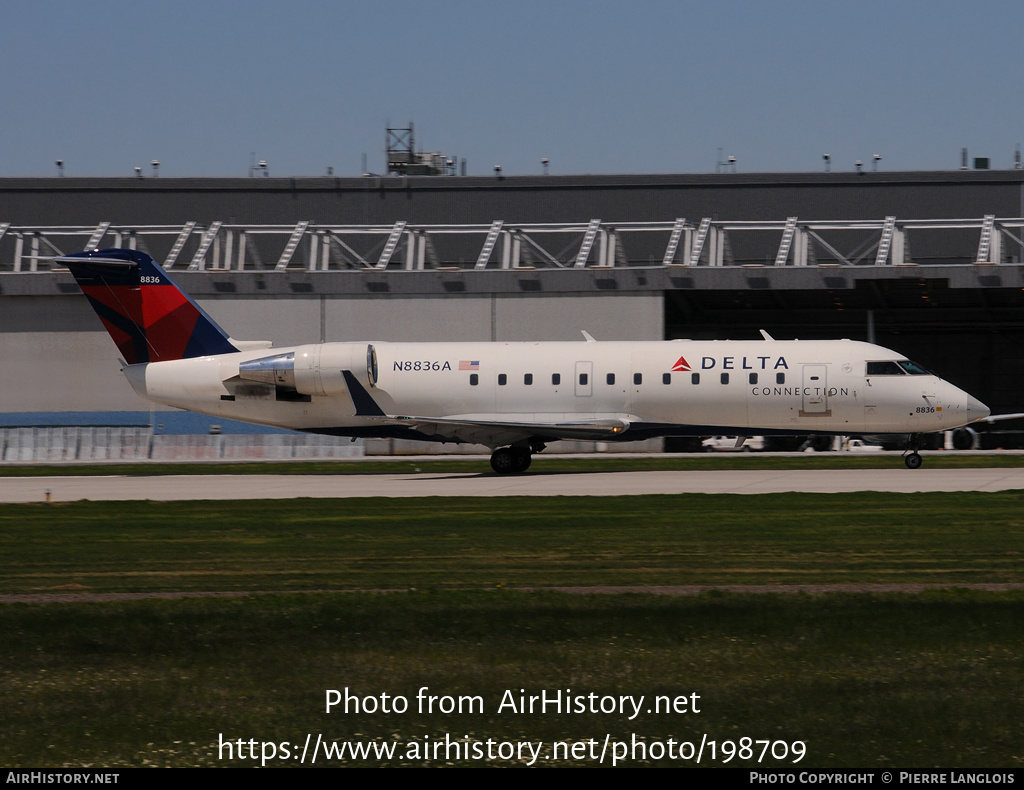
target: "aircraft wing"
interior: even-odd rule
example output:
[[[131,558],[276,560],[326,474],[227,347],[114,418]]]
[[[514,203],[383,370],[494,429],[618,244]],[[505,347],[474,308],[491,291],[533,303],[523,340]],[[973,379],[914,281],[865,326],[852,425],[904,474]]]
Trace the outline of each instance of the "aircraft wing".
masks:
[[[468,415],[443,418],[387,415],[386,423],[404,426],[432,436],[440,436],[456,441],[476,443],[496,447],[535,437],[551,440],[570,439],[597,441],[614,437],[626,431],[630,424],[624,415],[595,415],[591,418],[581,418],[577,416],[567,420],[564,415],[537,415],[524,415],[522,420],[508,419],[513,415]]]
[[[552,440],[573,439],[596,441],[613,437],[626,431],[631,423],[627,415],[613,414],[576,415],[556,414],[532,414],[514,415],[479,414],[438,417],[394,415],[385,413],[351,371],[344,369],[343,374],[358,416],[373,418],[380,424],[399,425],[435,437],[443,437],[448,440],[483,444],[496,447],[536,437]]]
[[[977,422],[995,423],[995,422],[1018,419],[1024,418],[1024,413],[1010,413],[1006,414],[1003,414],[986,417],[976,421]]]

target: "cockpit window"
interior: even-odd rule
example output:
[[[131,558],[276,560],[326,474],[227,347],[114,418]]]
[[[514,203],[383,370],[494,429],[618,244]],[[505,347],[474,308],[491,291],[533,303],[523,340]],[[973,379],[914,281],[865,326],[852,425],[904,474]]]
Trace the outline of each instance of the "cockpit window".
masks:
[[[870,376],[889,375],[931,375],[928,371],[916,363],[908,360],[895,361],[889,360],[884,361],[868,361],[866,364],[866,375]]]
[[[898,363],[902,369],[911,375],[931,375],[930,372],[916,363],[908,360],[903,360]]]
[[[868,361],[866,367],[866,375],[870,376],[885,375],[904,375],[904,371],[896,361],[886,360],[888,361]]]

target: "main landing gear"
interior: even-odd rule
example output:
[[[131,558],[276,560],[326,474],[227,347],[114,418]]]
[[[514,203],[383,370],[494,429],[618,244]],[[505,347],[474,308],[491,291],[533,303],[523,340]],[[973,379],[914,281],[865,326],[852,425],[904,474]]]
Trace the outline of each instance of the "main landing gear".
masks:
[[[511,474],[517,474],[525,472],[531,464],[533,453],[543,451],[545,444],[538,442],[532,442],[527,445],[515,445],[498,449],[494,451],[490,459],[490,463],[494,472],[500,475]]]
[[[922,458],[918,452],[920,441],[920,434],[910,434],[907,443],[904,453],[904,461],[907,468],[912,470],[920,468],[923,462]]]

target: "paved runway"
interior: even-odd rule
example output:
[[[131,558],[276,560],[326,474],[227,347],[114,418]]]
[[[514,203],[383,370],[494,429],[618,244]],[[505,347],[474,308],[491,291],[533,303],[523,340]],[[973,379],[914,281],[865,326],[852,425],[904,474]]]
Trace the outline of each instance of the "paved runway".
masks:
[[[448,496],[469,497],[516,496],[598,496],[702,493],[758,494],[792,491],[822,493],[865,491],[914,492],[941,491],[992,491],[1024,489],[1024,468],[972,469],[912,469],[898,468],[877,470],[727,471],[663,471],[641,472],[541,473],[502,477],[491,474],[266,475],[199,475],[144,477],[78,477],[0,478],[0,503],[45,502],[47,490],[53,502],[81,500],[150,500],[255,499]]]

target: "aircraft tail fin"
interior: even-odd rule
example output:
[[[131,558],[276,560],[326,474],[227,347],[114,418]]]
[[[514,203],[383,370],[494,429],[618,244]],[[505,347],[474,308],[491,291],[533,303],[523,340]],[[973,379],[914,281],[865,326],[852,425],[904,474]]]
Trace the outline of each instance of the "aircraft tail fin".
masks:
[[[156,362],[235,352],[239,350],[224,331],[187,295],[148,254],[128,249],[106,249],[71,254],[54,259],[69,269],[90,302],[127,364]]]

